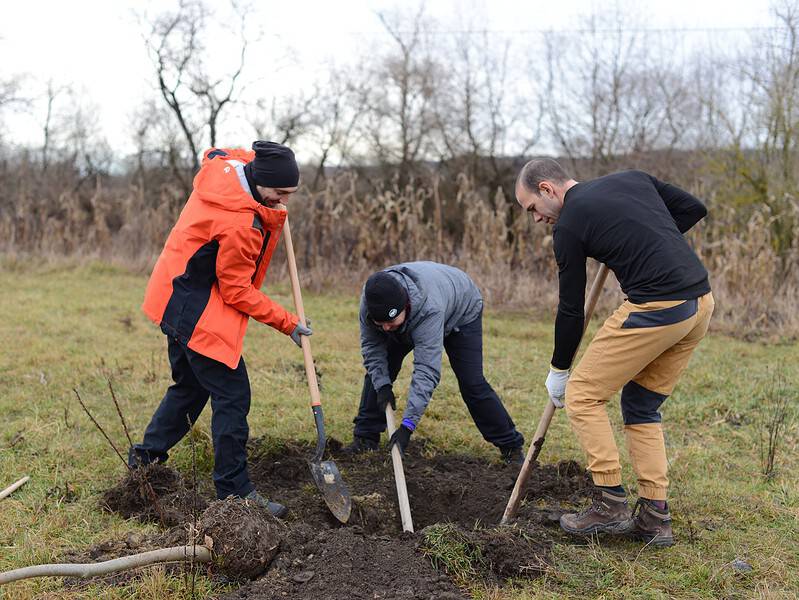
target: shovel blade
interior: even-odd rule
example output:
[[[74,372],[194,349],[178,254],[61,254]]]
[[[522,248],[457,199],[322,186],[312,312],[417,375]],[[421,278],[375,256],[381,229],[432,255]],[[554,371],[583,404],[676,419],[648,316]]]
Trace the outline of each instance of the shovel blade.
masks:
[[[324,461],[316,462],[310,461],[309,465],[314,480],[328,507],[336,518],[342,523],[346,523],[350,517],[351,509],[351,500],[349,492],[334,461]]]

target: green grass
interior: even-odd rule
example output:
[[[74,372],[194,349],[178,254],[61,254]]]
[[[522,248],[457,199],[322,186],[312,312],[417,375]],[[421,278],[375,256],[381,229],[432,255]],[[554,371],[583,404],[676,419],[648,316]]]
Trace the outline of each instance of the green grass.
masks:
[[[138,310],[147,278],[103,265],[69,266],[6,262],[0,268],[0,288],[3,292],[0,326],[0,489],[26,474],[32,481],[0,503],[0,570],[56,560],[65,552],[148,528],[97,510],[98,496],[123,474],[122,464],[80,409],[72,389],[76,389],[119,446],[127,445],[106,384],[108,373],[135,438],[139,438],[170,380],[164,337]],[[796,412],[799,348],[796,344],[763,345],[712,335],[701,344],[679,386],[663,409],[671,469],[673,512],[678,545],[665,551],[642,550],[636,545],[607,541],[590,545],[562,544],[555,547],[555,567],[539,580],[501,591],[476,586],[474,593],[481,598],[793,598],[799,596],[799,460],[796,420],[785,433],[774,476],[767,481],[761,474],[759,440],[763,419],[772,408],[767,394],[779,376]],[[552,324],[539,314],[488,312],[485,318],[486,371],[521,430],[530,440],[546,400],[543,383],[551,350]],[[254,394],[250,422],[252,435],[311,440],[315,434],[300,352],[285,336],[252,321],[244,348]],[[321,377],[327,427],[331,436],[348,441],[363,377],[358,346],[357,300],[353,295],[305,295],[306,308],[314,323],[313,349]],[[454,376],[445,365],[443,378],[418,431],[440,449],[495,457],[496,451],[482,440],[459,396]],[[31,580],[0,588],[0,598],[189,598],[183,579],[152,568],[125,588],[87,588],[64,590],[59,579]],[[562,412],[555,415],[541,458],[545,462],[584,458]],[[210,472],[209,410],[204,411],[196,437],[200,472]],[[187,440],[172,453],[176,466],[187,471],[192,463]],[[292,303],[285,284],[266,291],[288,306]],[[751,573],[738,573],[726,565],[738,557],[753,566]],[[221,591],[201,577],[198,598]],[[621,434],[618,401],[610,402],[611,419]],[[408,388],[410,360],[398,384],[399,393]],[[635,483],[625,456],[625,484],[634,491]]]

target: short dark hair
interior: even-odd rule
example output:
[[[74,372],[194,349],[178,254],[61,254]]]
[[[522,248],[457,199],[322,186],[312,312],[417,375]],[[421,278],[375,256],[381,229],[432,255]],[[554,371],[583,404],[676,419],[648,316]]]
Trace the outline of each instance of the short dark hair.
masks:
[[[558,184],[562,184],[568,181],[570,178],[558,162],[550,158],[535,158],[526,163],[520,172],[517,181],[517,186],[520,182],[527,191],[538,193],[539,189],[539,184],[543,181],[551,181]]]

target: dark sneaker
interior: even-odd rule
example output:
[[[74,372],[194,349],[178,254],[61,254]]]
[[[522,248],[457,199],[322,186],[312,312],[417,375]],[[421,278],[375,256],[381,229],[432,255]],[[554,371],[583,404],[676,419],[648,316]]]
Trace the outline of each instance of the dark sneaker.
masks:
[[[643,541],[650,545],[657,547],[666,547],[674,545],[674,539],[671,525],[672,521],[667,504],[665,509],[658,509],[649,499],[639,498],[634,508],[632,517],[624,533],[630,538]]]
[[[524,464],[525,456],[520,445],[513,447],[501,447],[500,449],[502,460],[505,464],[512,465],[520,465]]]
[[[591,505],[579,513],[572,513],[561,515],[560,524],[563,530],[574,535],[588,536],[593,534],[602,533],[614,534],[625,533],[624,528],[629,526],[631,515],[625,495],[616,494],[607,490],[595,489],[594,497]]]
[[[341,449],[341,453],[353,455],[371,451],[376,451],[379,447],[379,442],[370,439],[358,436],[354,436],[353,442]]]
[[[255,490],[252,490],[244,499],[250,501],[256,505],[269,511],[275,518],[282,518],[288,511],[287,507],[279,503],[267,500]]]

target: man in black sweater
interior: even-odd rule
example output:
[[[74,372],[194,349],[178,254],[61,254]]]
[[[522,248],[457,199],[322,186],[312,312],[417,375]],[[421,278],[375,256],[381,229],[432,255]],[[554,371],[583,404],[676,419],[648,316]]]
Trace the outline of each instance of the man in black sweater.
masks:
[[[706,269],[682,235],[707,214],[704,205],[690,193],[641,171],[624,171],[578,184],[555,160],[543,158],[529,161],[520,172],[516,186],[517,202],[538,221],[553,225],[553,247],[559,270],[559,302],[555,326],[555,345],[546,386],[551,400],[559,409],[565,406],[570,422],[586,453],[596,492],[592,505],[580,513],[562,515],[561,528],[577,536],[598,533],[625,534],[661,547],[674,544],[667,502],[667,463],[659,407],[673,390],[695,347],[706,333],[714,306]],[[627,298],[599,330],[570,377],[570,369],[583,332],[587,257],[593,257],[614,272]],[[604,404],[619,390],[628,448],[638,480],[639,500],[631,514],[622,483],[619,456]]]

